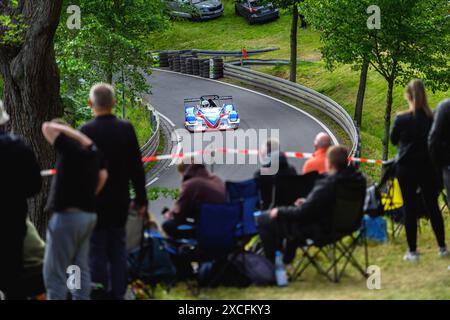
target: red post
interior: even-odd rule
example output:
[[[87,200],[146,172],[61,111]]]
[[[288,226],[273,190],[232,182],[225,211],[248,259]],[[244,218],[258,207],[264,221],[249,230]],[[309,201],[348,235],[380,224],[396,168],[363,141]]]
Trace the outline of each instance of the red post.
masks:
[[[243,59],[247,59],[247,52],[246,48],[242,48],[242,51]]]

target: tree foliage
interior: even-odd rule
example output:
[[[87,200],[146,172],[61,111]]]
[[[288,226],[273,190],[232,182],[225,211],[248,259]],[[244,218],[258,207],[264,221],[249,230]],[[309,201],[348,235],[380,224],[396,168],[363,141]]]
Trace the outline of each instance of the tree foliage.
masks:
[[[119,104],[123,96],[129,101],[149,92],[149,87],[144,75],[151,73],[152,57],[147,50],[145,39],[147,34],[165,26],[166,20],[161,2],[150,0],[116,0],[112,1],[88,0],[77,1],[67,0],[66,5],[78,5],[81,10],[81,30],[69,30],[64,23],[70,15],[65,13],[57,33],[56,49],[58,65],[60,69],[62,78],[62,92],[67,108],[76,119],[83,120],[89,114],[85,106],[86,96],[90,87],[93,83],[102,81],[114,84],[118,93]]]
[[[308,20],[318,29],[322,32],[323,46],[321,50],[328,67],[332,69],[336,63],[350,64],[359,67],[366,58],[372,66],[388,83],[385,118],[385,132],[383,140],[383,159],[388,158],[388,142],[392,102],[392,91],[395,84],[404,84],[413,78],[422,78],[432,90],[448,90],[450,83],[450,61],[448,53],[450,49],[450,21],[447,17],[448,6],[446,1],[440,0],[362,0],[358,1],[346,0],[305,0],[303,8]],[[377,5],[381,10],[381,29],[368,29],[367,22],[369,15],[366,10],[371,5]]]

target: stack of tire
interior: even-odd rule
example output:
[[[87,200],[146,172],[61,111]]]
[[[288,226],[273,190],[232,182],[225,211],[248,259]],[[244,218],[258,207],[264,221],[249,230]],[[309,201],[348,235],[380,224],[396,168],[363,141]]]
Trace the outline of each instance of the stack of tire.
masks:
[[[200,76],[206,78],[210,78],[210,59],[200,59],[199,63],[200,65]]]
[[[199,76],[200,74],[200,60],[202,59],[196,58],[192,58],[192,74],[195,75]]]
[[[211,68],[210,73],[210,78],[215,79],[223,78],[224,76],[224,63],[223,58],[213,58],[215,59],[211,59],[210,68]]]
[[[192,74],[192,64],[191,60],[187,60],[193,58],[193,55],[191,54],[185,54],[180,56],[180,69],[181,73],[185,73]]]
[[[191,57],[187,57],[185,62],[186,68],[186,73],[192,75],[193,73],[193,62],[194,56],[189,56]]]
[[[186,69],[186,60],[187,56],[185,55],[180,55],[180,72],[185,74],[186,72],[187,74]]]
[[[173,70],[173,54],[171,53],[169,53],[168,56],[169,69],[172,70]]]
[[[160,67],[169,67],[169,53],[166,51],[164,51],[159,53],[159,57]]]
[[[176,72],[180,72],[181,70],[180,54],[178,53],[174,53],[170,55],[169,56],[169,65],[170,69]]]

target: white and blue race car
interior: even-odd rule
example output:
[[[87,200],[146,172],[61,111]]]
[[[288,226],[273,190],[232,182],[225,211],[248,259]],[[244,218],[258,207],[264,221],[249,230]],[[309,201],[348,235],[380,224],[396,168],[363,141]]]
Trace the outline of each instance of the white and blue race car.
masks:
[[[231,130],[238,129],[240,122],[239,116],[232,101],[234,99],[230,96],[207,95],[194,99],[184,99],[185,121],[185,128],[192,132],[215,130]]]

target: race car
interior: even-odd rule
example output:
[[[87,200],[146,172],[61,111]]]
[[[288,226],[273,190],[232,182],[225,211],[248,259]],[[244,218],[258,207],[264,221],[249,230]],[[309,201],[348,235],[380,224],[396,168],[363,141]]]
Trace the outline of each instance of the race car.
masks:
[[[185,127],[188,131],[193,132],[215,130],[231,130],[238,129],[240,123],[240,119],[233,103],[233,98],[230,96],[206,95],[199,98],[184,99],[185,121]]]

